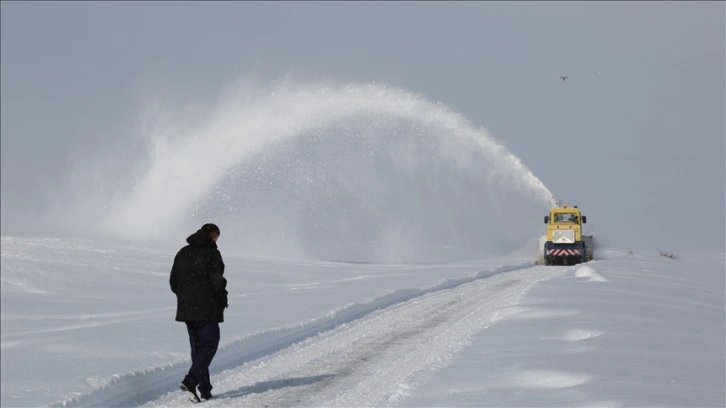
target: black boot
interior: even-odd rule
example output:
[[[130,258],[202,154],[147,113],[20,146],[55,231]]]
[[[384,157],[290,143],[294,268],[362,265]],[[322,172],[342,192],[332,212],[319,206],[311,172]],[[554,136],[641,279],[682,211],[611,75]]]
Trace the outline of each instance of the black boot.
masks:
[[[193,395],[192,399],[196,402],[201,402],[200,398],[197,393],[196,390],[196,386],[190,384],[186,382],[185,383],[186,379],[180,383],[180,389],[183,391],[189,392]]]

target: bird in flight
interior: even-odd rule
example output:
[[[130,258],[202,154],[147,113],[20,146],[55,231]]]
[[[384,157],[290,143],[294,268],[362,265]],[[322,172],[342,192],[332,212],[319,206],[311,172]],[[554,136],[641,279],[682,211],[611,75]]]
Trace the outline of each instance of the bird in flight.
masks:
[[[564,81],[569,77],[567,76],[561,76],[559,77],[563,80],[561,81]]]

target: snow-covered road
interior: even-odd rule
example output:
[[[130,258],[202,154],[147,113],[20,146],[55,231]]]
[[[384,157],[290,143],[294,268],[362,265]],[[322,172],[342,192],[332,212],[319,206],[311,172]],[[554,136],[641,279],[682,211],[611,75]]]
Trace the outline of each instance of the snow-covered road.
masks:
[[[469,344],[471,336],[490,326],[508,314],[508,308],[517,305],[526,293],[539,282],[564,274],[568,268],[534,267],[500,274],[445,290],[437,291],[385,308],[332,330],[307,339],[280,351],[212,376],[216,398],[203,406],[370,406],[395,403],[399,398],[406,396],[410,388],[407,380],[420,371],[438,368],[458,350]],[[145,404],[146,407],[176,407],[186,403],[188,395],[180,391],[173,391]]]
[[[724,406],[724,253],[682,253],[676,261],[658,254],[604,249],[602,259],[573,267],[538,267],[523,257],[487,259],[439,264],[362,264],[324,261],[306,262],[228,257],[231,302],[222,327],[222,342],[211,368],[216,399],[201,406],[614,406]],[[169,252],[76,240],[2,237],[2,406],[14,407],[177,407],[192,406],[177,386],[190,366],[188,340],[182,324],[174,321],[174,298],[168,288]]]

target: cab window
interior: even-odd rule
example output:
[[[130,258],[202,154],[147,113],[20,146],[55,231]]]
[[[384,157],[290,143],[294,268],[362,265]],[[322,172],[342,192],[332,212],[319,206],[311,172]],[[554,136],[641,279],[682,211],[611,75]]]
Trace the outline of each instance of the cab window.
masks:
[[[578,223],[579,221],[578,217],[576,213],[559,213],[555,214],[554,222],[573,223]]]

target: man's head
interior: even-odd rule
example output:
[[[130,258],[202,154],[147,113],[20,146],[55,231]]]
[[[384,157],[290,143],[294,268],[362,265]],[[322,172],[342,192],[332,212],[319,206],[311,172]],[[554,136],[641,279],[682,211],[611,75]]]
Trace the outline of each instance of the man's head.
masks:
[[[212,239],[215,243],[220,235],[220,232],[219,227],[212,223],[208,223],[203,225],[201,229],[211,237]]]

